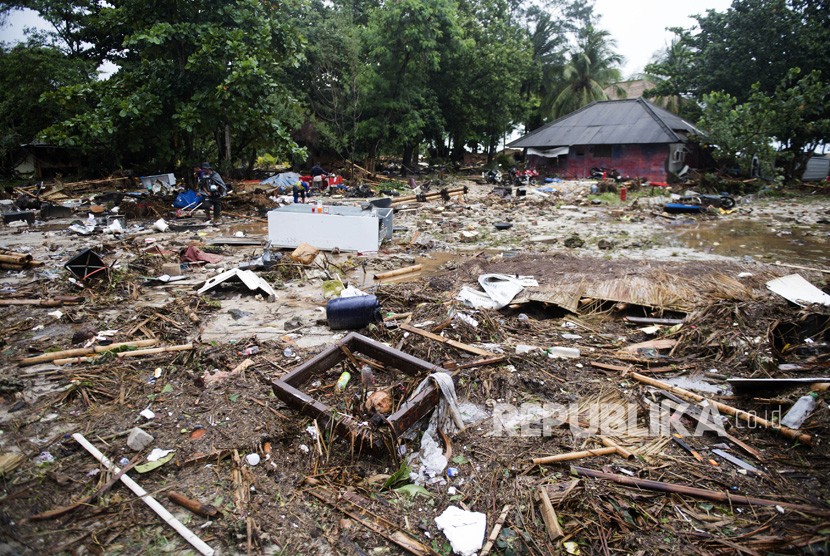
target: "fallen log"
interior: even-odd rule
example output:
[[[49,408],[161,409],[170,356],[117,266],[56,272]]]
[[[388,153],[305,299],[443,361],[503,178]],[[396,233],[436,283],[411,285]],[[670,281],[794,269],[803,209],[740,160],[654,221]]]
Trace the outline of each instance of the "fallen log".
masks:
[[[629,373],[629,376],[641,382],[675,394],[683,398],[697,402],[705,402],[712,405],[719,411],[731,415],[740,419],[751,425],[757,425],[767,428],[774,429],[786,437],[803,443],[807,445],[812,445],[812,436],[805,433],[785,427],[747,412],[683,389],[638,373]]]
[[[24,359],[19,362],[20,366],[25,366],[54,361],[61,358],[74,357],[105,352],[124,347],[133,347],[138,348],[152,346],[158,344],[158,339],[149,339],[145,340],[129,341],[110,344],[105,346],[95,346],[87,348],[80,348],[47,353],[37,356]]]
[[[135,494],[169,525],[173,528],[198,551],[205,556],[213,556],[214,550],[197,536],[178,520],[145,490],[126,474],[122,474],[120,480]],[[75,432],[72,437],[97,460],[112,472],[119,473],[120,469],[116,466],[82,435]]]
[[[67,299],[0,299],[0,306],[6,306],[23,305],[47,307],[59,307],[68,304],[77,304],[82,302],[84,298],[80,297],[79,298]]]
[[[777,506],[787,509],[823,516],[830,515],[830,510],[805,504],[798,504],[775,500],[738,495],[683,485],[608,473],[587,468],[572,466],[572,472],[579,476],[587,477],[610,481],[615,483],[640,489],[680,494],[717,502],[742,505]]]

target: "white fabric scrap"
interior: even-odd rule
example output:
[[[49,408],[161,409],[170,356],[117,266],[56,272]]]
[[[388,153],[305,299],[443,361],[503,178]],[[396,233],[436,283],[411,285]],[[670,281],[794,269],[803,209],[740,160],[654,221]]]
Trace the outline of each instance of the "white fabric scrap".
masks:
[[[484,274],[479,276],[478,281],[484,292],[477,291],[465,286],[458,294],[457,299],[475,308],[500,309],[508,305],[526,287],[534,287],[540,284],[531,276],[513,276],[502,274]]]
[[[459,409],[453,381],[449,374],[442,372],[437,372],[424,379],[415,390],[410,398],[414,398],[433,381],[439,389],[440,397],[438,405],[431,417],[428,425],[422,436],[420,450],[417,454],[413,454],[413,458],[420,458],[421,466],[417,474],[413,474],[414,480],[417,484],[424,484],[429,479],[435,478],[441,474],[448,464],[447,458],[443,454],[437,439],[438,430],[447,435],[452,435],[463,430],[465,426],[462,415]]]
[[[486,531],[486,513],[466,511],[456,506],[451,505],[439,516],[435,518],[436,526],[442,531],[449,541],[454,552],[462,556],[472,556],[482,548]]]

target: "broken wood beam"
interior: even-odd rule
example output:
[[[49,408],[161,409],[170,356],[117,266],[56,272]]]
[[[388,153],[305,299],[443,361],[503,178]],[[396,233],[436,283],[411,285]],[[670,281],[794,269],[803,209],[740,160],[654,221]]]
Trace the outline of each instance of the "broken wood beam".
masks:
[[[456,348],[471,353],[487,357],[496,357],[496,354],[467,344],[446,338],[412,326],[405,323],[400,325],[401,329]]]
[[[54,361],[58,359],[70,357],[75,357],[105,352],[124,347],[133,347],[138,348],[152,346],[158,344],[158,339],[141,340],[120,342],[102,346],[95,346],[87,348],[80,348],[46,353],[41,355],[23,359],[18,363],[22,366],[25,366]]]
[[[540,504],[540,512],[550,539],[554,541],[564,536],[564,533],[559,524],[557,516],[547,492],[547,489],[541,485],[537,489],[537,493]]]
[[[738,418],[753,426],[757,425],[775,430],[786,437],[803,443],[807,445],[812,445],[812,436],[759,417],[755,415],[689,391],[652,378],[638,373],[630,373],[629,376],[638,381],[675,394],[686,399],[701,403],[708,403],[720,411]]]
[[[197,536],[178,520],[154,498],[131,478],[123,473],[119,479],[135,494],[169,525],[174,529],[197,550],[205,556],[213,556],[214,550]],[[75,433],[71,436],[97,460],[109,470],[115,473],[119,473],[120,469],[84,437],[79,433]]]
[[[615,483],[640,489],[679,494],[719,502],[742,505],[777,506],[784,508],[811,514],[825,516],[830,515],[830,510],[805,504],[798,504],[775,500],[738,495],[679,484],[632,477],[604,472],[572,465],[572,470],[576,475],[610,481]]]
[[[609,455],[618,453],[618,450],[616,446],[606,447],[586,450],[569,452],[557,455],[533,458],[532,463],[536,465],[548,464],[585,458],[587,457]]]
[[[416,273],[422,270],[422,264],[417,264],[411,266],[405,267],[390,271],[375,274],[374,277],[375,280],[383,280],[399,276]]]

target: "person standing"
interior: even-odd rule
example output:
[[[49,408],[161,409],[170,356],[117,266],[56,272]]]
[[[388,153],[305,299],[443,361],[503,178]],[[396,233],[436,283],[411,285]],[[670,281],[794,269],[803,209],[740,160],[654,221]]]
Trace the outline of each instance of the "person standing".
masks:
[[[216,172],[212,168],[208,161],[201,164],[202,177],[200,179],[200,190],[205,196],[204,204],[207,216],[210,217],[210,209],[213,208],[213,220],[215,224],[221,221],[221,200],[227,193],[227,187],[221,176]]]
[[[329,174],[320,166],[319,162],[316,162],[311,170],[312,182],[313,188],[317,191],[324,191],[323,182],[323,178]]]

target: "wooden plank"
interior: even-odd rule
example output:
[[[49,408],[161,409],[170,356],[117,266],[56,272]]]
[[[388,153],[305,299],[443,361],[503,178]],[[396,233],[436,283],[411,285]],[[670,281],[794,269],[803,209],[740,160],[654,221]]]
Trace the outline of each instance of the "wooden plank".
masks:
[[[456,348],[474,354],[489,357],[497,357],[497,354],[476,347],[443,337],[421,329],[419,329],[404,323],[400,325],[401,329],[424,337]]]

